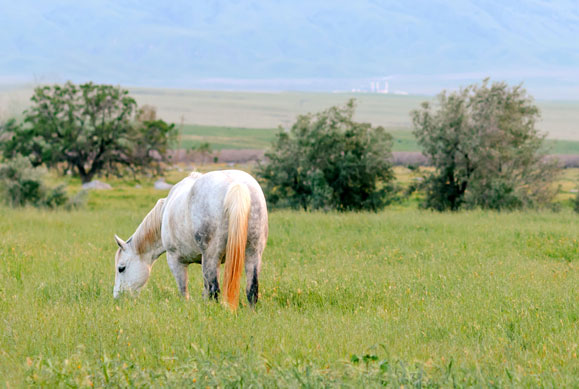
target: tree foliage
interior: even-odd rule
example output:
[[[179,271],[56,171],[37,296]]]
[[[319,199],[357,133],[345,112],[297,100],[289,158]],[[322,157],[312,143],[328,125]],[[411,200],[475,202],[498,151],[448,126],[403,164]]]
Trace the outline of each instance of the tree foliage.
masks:
[[[159,169],[169,143],[176,131],[173,125],[156,119],[154,112],[139,110],[136,102],[124,88],[88,83],[79,86],[69,82],[64,85],[45,86],[36,88],[33,96],[31,108],[24,113],[24,121],[21,125],[11,120],[5,125],[0,136],[2,152],[7,159],[17,154],[29,156],[34,167],[43,164],[49,167],[61,167],[63,171],[71,170],[77,173],[84,183],[90,181],[97,173],[119,174],[124,167],[133,171]]]
[[[540,114],[533,100],[521,86],[510,87],[504,82],[495,82],[490,85],[486,78],[481,85],[472,85],[453,93],[443,92],[437,96],[435,105],[424,102],[419,109],[411,113],[414,126],[414,133],[425,154],[437,170],[425,179],[426,192],[425,207],[440,210],[456,210],[462,208],[515,209],[543,204],[551,200],[553,195],[552,183],[558,169],[556,161],[546,161],[543,145],[544,135],[535,127]]]
[[[354,100],[350,100],[344,107],[332,107],[320,113],[299,116],[296,122],[288,133],[282,130],[277,134],[272,150],[265,154],[269,162],[259,167],[257,174],[262,182],[269,202],[274,206],[310,209],[367,210],[376,210],[381,208],[387,203],[392,192],[393,171],[390,160],[391,156],[392,137],[381,127],[373,127],[367,123],[358,123],[353,120],[355,109]]]

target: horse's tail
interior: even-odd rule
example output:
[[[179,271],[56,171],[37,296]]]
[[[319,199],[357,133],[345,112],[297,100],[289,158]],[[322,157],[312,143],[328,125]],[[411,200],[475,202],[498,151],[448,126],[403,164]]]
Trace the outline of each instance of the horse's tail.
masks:
[[[234,184],[229,189],[225,197],[224,206],[226,214],[229,216],[228,227],[228,235],[226,249],[226,255],[223,287],[225,300],[232,310],[236,310],[238,305],[241,273],[244,265],[248,231],[248,223],[251,200],[249,191],[246,185],[242,184]]]

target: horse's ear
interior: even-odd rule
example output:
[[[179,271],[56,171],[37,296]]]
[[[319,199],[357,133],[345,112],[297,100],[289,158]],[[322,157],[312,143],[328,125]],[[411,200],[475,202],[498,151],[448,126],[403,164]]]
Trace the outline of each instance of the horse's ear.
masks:
[[[124,250],[126,247],[127,243],[120,238],[120,237],[115,234],[115,236],[114,237],[117,244],[121,250]]]

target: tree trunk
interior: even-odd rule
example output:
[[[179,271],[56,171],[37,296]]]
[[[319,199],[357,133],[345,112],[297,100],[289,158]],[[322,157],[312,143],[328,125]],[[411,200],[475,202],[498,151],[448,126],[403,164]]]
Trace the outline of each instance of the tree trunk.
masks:
[[[82,163],[81,163],[76,164],[76,165],[78,172],[79,175],[83,184],[90,182],[94,176],[94,172],[92,168],[91,171],[87,172]]]

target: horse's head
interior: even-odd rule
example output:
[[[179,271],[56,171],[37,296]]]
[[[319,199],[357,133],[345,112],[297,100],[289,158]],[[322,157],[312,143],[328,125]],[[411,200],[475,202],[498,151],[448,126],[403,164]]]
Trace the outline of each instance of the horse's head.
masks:
[[[127,243],[115,235],[115,240],[119,247],[115,256],[115,282],[113,294],[116,299],[122,291],[137,292],[145,285],[150,275],[151,265],[149,261],[145,260],[138,254],[130,243],[130,238]]]

